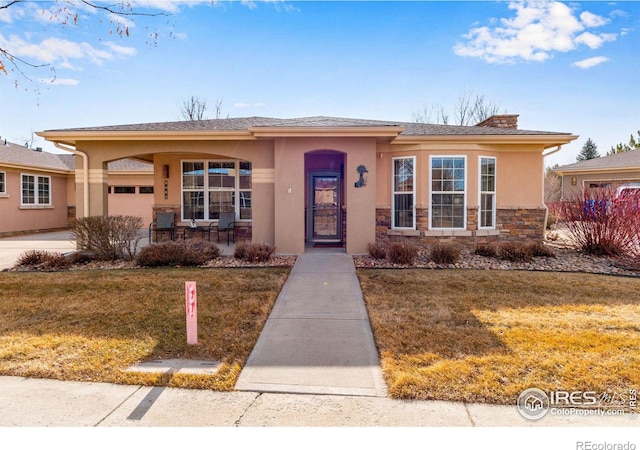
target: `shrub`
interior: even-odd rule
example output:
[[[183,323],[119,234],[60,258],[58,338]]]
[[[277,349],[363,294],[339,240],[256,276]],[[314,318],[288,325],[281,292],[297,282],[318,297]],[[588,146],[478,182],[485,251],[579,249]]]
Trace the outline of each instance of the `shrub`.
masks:
[[[473,252],[477,255],[487,257],[492,257],[494,258],[498,256],[498,250],[495,244],[491,243],[486,244],[478,244]]]
[[[81,264],[89,262],[95,260],[95,255],[92,253],[84,251],[76,251],[66,256],[71,264]]]
[[[542,242],[534,242],[536,243],[531,243],[526,246],[526,250],[531,253],[532,257],[548,257],[555,258],[556,256],[552,249],[547,246]]]
[[[199,266],[220,256],[221,252],[218,246],[214,243],[206,241],[188,240],[190,241],[171,241],[151,244],[141,249],[135,259],[136,263],[141,266],[149,267],[170,266]]]
[[[58,270],[68,268],[71,263],[65,256],[60,253],[37,250],[29,250],[20,255],[17,262],[17,266],[24,267],[28,267],[33,269],[46,270]]]
[[[375,259],[379,259],[381,260],[386,259],[387,255],[387,243],[378,242],[368,243],[368,252],[369,256]]]
[[[623,257],[637,252],[640,247],[640,192],[623,197],[617,196],[615,191],[611,189],[587,190],[573,199],[560,202],[557,206],[561,222],[566,226],[578,246],[587,254],[617,256]]]
[[[455,264],[458,260],[460,256],[460,249],[457,245],[453,244],[441,243],[443,244],[436,244],[431,248],[431,252],[430,256],[433,261],[438,264]]]
[[[499,245],[498,250],[498,254],[499,258],[505,260],[513,262],[526,262],[532,260],[532,254],[529,248],[521,243],[509,242],[504,242]]]
[[[249,262],[265,262],[271,259],[275,252],[275,248],[272,244],[243,241],[236,245],[234,251],[234,257]]]
[[[401,241],[393,242],[388,245],[386,255],[388,261],[395,264],[412,264],[418,253],[418,247],[409,241],[405,240]]]
[[[78,247],[83,250],[94,254],[97,260],[134,259],[140,242],[139,231],[142,226],[142,218],[135,216],[92,216],[74,220],[71,226],[71,232],[75,237]]]

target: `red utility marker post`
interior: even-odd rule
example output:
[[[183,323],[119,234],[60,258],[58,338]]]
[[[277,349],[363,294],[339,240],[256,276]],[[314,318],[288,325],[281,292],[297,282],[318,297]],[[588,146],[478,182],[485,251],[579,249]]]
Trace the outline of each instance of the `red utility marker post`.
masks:
[[[185,284],[186,312],[186,319],[187,341],[188,345],[193,345],[197,344],[197,302],[196,281],[187,281]]]

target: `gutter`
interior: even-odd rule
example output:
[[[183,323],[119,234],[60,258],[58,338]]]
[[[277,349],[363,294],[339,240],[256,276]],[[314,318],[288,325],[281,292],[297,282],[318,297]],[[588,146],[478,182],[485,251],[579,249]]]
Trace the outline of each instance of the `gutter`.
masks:
[[[560,151],[562,147],[562,145],[559,145],[556,147],[557,148],[546,153],[543,150],[542,156],[544,157],[549,156],[556,153]]]
[[[66,146],[54,141],[53,143],[56,148],[81,156],[83,161],[83,217],[89,217],[89,180],[88,159],[88,155],[85,153],[75,148],[69,147]]]

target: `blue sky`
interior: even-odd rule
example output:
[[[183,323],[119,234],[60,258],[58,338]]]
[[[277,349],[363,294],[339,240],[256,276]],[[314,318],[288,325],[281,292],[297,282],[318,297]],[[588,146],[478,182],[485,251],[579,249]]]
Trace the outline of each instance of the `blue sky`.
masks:
[[[222,116],[265,116],[286,118],[319,115],[411,121],[413,112],[439,104],[448,110],[453,123],[455,102],[466,93],[481,95],[507,113],[519,114],[519,128],[577,133],[581,138],[547,159],[547,165],[572,163],[587,138],[592,138],[603,156],[615,144],[627,141],[640,127],[640,2],[488,2],[434,1],[216,2],[148,0],[132,2],[138,11],[167,14],[155,17],[135,16],[120,20],[121,30],[128,26],[129,36],[119,36],[108,16],[72,3],[66,9],[78,22],[61,25],[66,16],[55,11],[67,3],[25,2],[0,10],[0,47],[27,61],[51,66],[35,69],[22,66],[28,80],[5,61],[8,74],[0,74],[0,137],[23,143],[35,131],[71,127],[179,120],[179,104],[193,94],[207,101],[210,118],[217,98],[222,100]],[[35,144],[51,151],[53,147],[38,138]],[[148,37],[157,32],[157,41]]]

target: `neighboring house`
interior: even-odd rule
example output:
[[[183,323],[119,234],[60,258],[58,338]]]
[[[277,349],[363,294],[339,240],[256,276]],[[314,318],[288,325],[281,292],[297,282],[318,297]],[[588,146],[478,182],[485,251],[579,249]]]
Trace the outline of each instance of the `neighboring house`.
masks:
[[[75,191],[76,187],[75,165],[76,156],[68,154],[56,154],[43,151],[39,148],[33,149],[4,140],[0,140],[0,230],[0,236],[33,232],[58,230],[67,228],[70,221],[76,217]],[[109,213],[115,215],[137,215],[142,217],[144,228],[151,222],[151,211],[153,203],[153,166],[147,163],[126,159],[109,164],[110,183],[109,190],[114,192],[108,196]]]
[[[78,162],[76,200],[79,216],[107,214],[106,196],[110,177],[106,164],[127,157],[154,163],[154,211],[173,211],[179,225],[215,223],[221,212],[235,212],[238,237],[275,244],[278,254],[303,254],[306,245],[343,245],[348,253],[367,253],[368,243],[384,239],[410,238],[418,242],[453,240],[469,244],[490,240],[542,241],[547,210],[543,200],[544,156],[578,137],[567,133],[519,130],[516,115],[494,116],[475,126],[437,125],[328,117],[285,119],[257,117],[60,129],[36,133],[61,147],[79,151],[89,171],[85,172]]]
[[[582,194],[586,191],[596,189],[609,189],[614,190],[624,184],[640,182],[640,149],[591,159],[563,166],[553,169],[555,173],[561,177],[562,199],[571,199]]]

